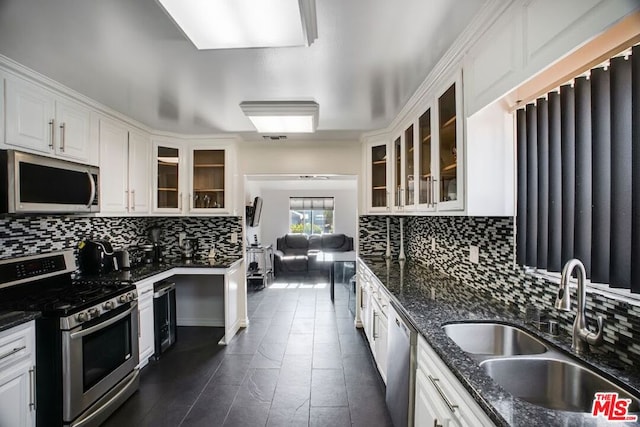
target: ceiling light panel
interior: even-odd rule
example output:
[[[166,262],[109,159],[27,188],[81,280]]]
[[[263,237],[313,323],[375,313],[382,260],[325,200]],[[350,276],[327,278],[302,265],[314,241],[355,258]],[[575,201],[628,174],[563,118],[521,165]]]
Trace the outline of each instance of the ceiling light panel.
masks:
[[[309,37],[312,32],[316,31],[315,0],[175,0],[157,0],[171,17],[198,49],[215,49],[302,46],[311,44],[316,36]]]
[[[239,104],[245,114],[252,122],[259,133],[311,133],[316,131],[319,113],[319,107],[317,103],[313,101],[246,101]]]

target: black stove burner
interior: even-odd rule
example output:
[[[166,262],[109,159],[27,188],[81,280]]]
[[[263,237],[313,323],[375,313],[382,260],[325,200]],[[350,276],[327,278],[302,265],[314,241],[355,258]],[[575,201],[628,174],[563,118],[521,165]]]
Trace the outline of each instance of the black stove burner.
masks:
[[[44,280],[36,285],[32,284],[28,287],[17,287],[0,299],[7,308],[29,311],[40,311],[46,316],[64,317],[83,310],[104,301],[135,289],[134,285],[121,282],[95,279],[89,280],[71,280],[71,276],[65,277],[58,277],[54,280]]]

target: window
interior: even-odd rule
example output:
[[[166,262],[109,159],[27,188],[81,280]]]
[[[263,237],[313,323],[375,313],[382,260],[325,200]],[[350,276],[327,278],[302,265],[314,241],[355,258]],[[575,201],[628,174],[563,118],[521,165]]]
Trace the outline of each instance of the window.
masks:
[[[289,202],[290,208],[289,213],[290,229],[290,233],[305,234],[316,234],[333,233],[334,229],[334,197],[291,197]]]
[[[539,99],[516,112],[518,173],[517,240],[517,260],[519,264],[558,273],[567,260],[578,257],[584,264],[590,281],[640,293],[640,107],[640,46],[635,46],[623,55],[612,58],[606,66],[592,69],[589,76],[582,76]]]

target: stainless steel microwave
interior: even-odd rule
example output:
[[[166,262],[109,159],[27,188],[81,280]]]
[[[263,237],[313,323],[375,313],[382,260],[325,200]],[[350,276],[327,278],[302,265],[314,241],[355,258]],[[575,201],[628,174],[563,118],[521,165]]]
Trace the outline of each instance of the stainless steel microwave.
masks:
[[[100,207],[98,194],[99,182],[99,167],[85,165],[13,150],[0,150],[0,213],[84,213],[99,212]]]

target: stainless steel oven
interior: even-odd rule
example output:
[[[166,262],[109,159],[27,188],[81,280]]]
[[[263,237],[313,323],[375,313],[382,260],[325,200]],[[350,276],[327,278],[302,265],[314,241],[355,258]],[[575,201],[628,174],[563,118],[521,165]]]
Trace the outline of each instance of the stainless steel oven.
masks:
[[[33,255],[0,261],[0,309],[31,311],[41,312],[41,316],[36,321],[36,425],[50,427],[98,427],[139,387],[138,352],[138,305],[135,284],[114,280],[71,278],[76,269],[73,250],[66,251]]]
[[[122,390],[126,389],[128,376],[130,382],[137,378],[138,372],[135,368],[138,363],[138,328],[137,301],[131,301],[92,320],[77,324],[77,315],[61,319],[62,333],[63,395],[63,417],[65,421],[76,420],[73,425],[94,425],[86,421],[99,417],[91,410],[78,420],[75,419],[89,409],[109,391],[118,391],[117,386],[123,381]],[[97,405],[95,410],[104,410],[104,405]],[[118,393],[112,393],[115,397]],[[93,314],[88,312],[89,317]]]

